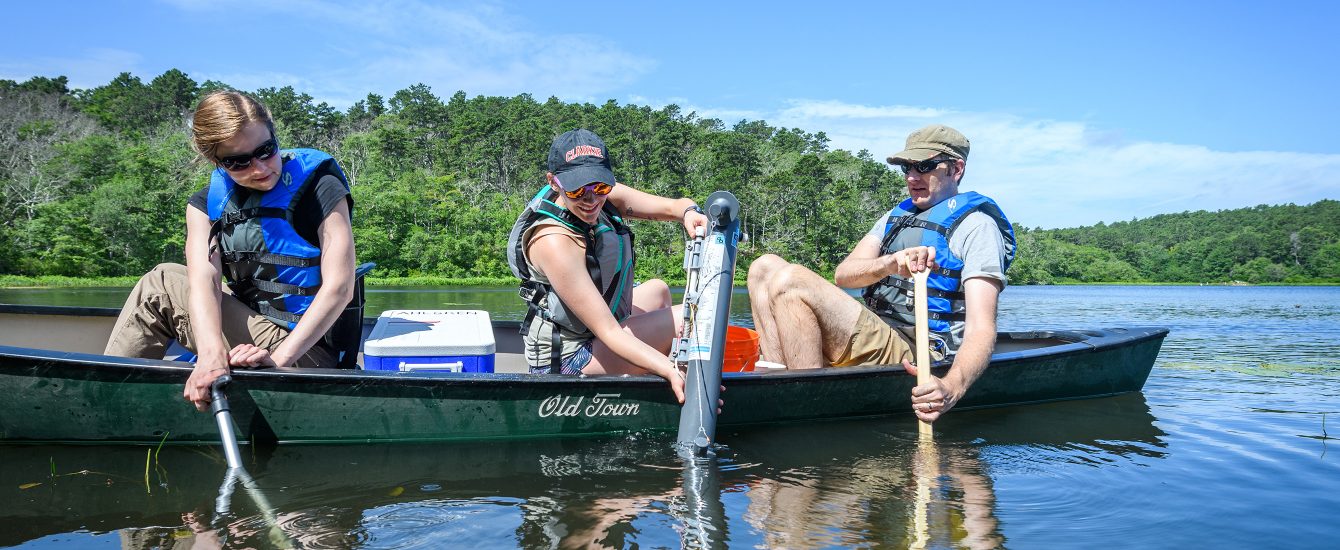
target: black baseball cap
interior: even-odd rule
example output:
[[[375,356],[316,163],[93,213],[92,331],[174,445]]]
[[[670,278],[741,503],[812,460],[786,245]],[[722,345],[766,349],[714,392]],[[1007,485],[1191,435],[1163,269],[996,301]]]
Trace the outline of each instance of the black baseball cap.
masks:
[[[548,170],[554,174],[565,191],[572,191],[594,182],[604,182],[612,185],[616,183],[612,170],[606,145],[596,134],[586,129],[577,129],[566,132],[553,140],[548,159]]]

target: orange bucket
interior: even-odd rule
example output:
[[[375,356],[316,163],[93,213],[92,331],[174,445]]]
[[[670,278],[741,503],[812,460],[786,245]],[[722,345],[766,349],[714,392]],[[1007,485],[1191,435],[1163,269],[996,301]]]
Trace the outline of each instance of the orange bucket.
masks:
[[[722,369],[723,372],[750,372],[754,370],[755,363],[759,357],[760,353],[758,332],[744,327],[729,325],[727,330]]]

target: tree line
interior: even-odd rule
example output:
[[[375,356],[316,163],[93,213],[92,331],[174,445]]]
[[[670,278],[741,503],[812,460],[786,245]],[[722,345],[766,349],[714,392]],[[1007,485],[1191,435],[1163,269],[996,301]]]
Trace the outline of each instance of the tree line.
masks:
[[[372,93],[343,111],[287,86],[250,91],[271,109],[282,146],[320,148],[337,157],[349,178],[355,203],[354,230],[359,260],[378,262],[374,277],[510,278],[504,254],[507,232],[526,201],[541,187],[552,136],[576,127],[590,128],[607,141],[616,173],[623,182],[655,194],[703,199],[714,190],[729,190],[742,201],[742,226],[749,238],[740,247],[739,274],[760,254],[776,253],[829,275],[877,216],[907,195],[901,175],[869,152],[832,149],[825,134],[742,119],[732,125],[669,105],[660,109],[608,101],[600,105],[536,99],[530,95],[470,97],[460,90],[445,100],[421,83],[383,97]],[[147,82],[127,72],[94,89],[70,89],[66,77],[36,77],[24,82],[0,81],[0,275],[135,276],[162,262],[183,260],[185,202],[206,183],[210,166],[196,160],[188,142],[188,117],[200,95],[229,85],[214,81],[199,83],[175,68]],[[1045,230],[1017,227],[1020,255],[1010,273],[1012,284],[1121,281],[1210,282],[1340,281],[1340,210],[1334,200],[1314,204],[1178,214],[1075,229]],[[675,224],[636,222],[639,278],[682,279],[683,234]]]
[[[1340,200],[1322,200],[1309,205],[1260,206],[1212,212],[1201,211],[1159,215],[1138,220],[1076,228],[1019,231],[1020,257],[1011,269],[1010,277],[1038,284],[1066,282],[1291,283],[1340,283]]]

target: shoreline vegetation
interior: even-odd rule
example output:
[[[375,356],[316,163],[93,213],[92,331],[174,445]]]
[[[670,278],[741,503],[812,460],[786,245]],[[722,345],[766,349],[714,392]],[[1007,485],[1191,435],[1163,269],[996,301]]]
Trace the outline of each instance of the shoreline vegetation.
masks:
[[[487,286],[515,284],[504,258],[508,233],[525,202],[541,188],[551,136],[576,127],[587,127],[605,138],[620,182],[657,195],[704,199],[715,190],[731,191],[741,201],[741,230],[749,237],[738,246],[737,285],[754,259],[770,252],[829,276],[879,216],[907,195],[904,177],[881,160],[884,152],[833,150],[825,132],[772,126],[761,120],[722,121],[669,105],[659,109],[615,102],[565,103],[556,98],[469,96],[462,90],[443,98],[421,83],[383,97],[373,93],[342,111],[289,86],[250,91],[273,111],[278,139],[285,148],[310,147],[332,153],[350,181],[354,205],[352,222],[359,262],[377,262],[367,281],[370,286]],[[146,82],[127,72],[93,89],[70,89],[67,77],[35,77],[23,83],[0,79],[0,287],[129,285],[159,262],[183,263],[183,216],[188,198],[207,184],[210,167],[196,161],[188,143],[186,117],[203,93],[230,85],[215,81],[199,83],[174,68]],[[1077,228],[1043,229],[1015,225],[1018,256],[1008,272],[1011,284],[1340,284],[1340,200],[1326,199],[1307,205],[1264,205],[1231,210],[1185,212]],[[675,224],[633,220],[638,257],[636,279],[683,283],[683,230]],[[965,189],[992,195],[990,175],[964,180]]]
[[[0,289],[112,288],[128,288],[134,286],[139,277],[92,277],[0,275]],[[517,283],[516,279],[481,277],[459,278],[431,276],[414,277],[369,277],[364,280],[368,288],[382,287],[515,287]],[[1222,286],[1226,287],[1247,286],[1340,286],[1338,282],[1285,282],[1253,283],[1238,281],[1199,283],[1189,282],[1110,281],[1063,281],[1051,283],[1030,283],[1010,286]],[[682,287],[685,280],[665,279],[671,287]],[[736,287],[743,288],[744,282],[742,277],[737,277]]]

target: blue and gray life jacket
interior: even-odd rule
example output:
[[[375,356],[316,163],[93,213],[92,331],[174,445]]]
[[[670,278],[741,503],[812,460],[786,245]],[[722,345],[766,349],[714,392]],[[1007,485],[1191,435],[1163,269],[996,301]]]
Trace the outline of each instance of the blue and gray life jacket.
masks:
[[[335,160],[326,153],[311,149],[281,150],[282,171],[274,188],[265,192],[237,193],[238,186],[224,169],[217,168],[212,172],[208,194],[208,215],[212,223],[211,240],[217,235],[225,279],[234,296],[271,321],[291,331],[309,307],[321,285],[321,248],[301,237],[293,225],[299,202],[307,190],[326,174],[335,175],[348,187],[347,179]],[[346,352],[340,366],[354,366],[361,330],[348,341],[353,330],[348,325],[361,325],[361,319],[345,319],[363,314],[361,293],[356,290],[354,299],[324,339],[337,352]]]
[[[546,185],[534,195],[516,221],[509,235],[507,250],[507,260],[512,273],[521,280],[519,294],[529,307],[519,332],[549,341],[548,366],[550,373],[559,373],[564,338],[589,339],[593,334],[558,296],[550,285],[536,280],[529,267],[524,250],[532,228],[541,222],[559,225],[582,237],[585,242],[585,262],[589,276],[617,320],[622,321],[631,313],[634,261],[632,233],[612,204],[607,201],[596,224],[589,224],[558,204],[556,192]],[[604,250],[607,232],[617,236],[618,248],[617,255]],[[533,323],[539,323],[538,330],[531,334]]]
[[[1005,243],[1005,256],[1002,271],[1007,270],[1015,255],[1015,238],[1011,224],[993,200],[975,192],[965,192],[946,199],[926,210],[918,212],[909,198],[895,207],[889,217],[881,244],[880,255],[889,254],[914,246],[934,246],[937,268],[930,273],[927,283],[929,328],[939,342],[949,342],[952,324],[966,319],[961,277],[964,262],[949,249],[949,235],[970,213],[980,211],[994,219]],[[866,305],[874,312],[909,326],[916,325],[912,307],[914,286],[911,280],[890,275],[865,289],[863,295]]]

